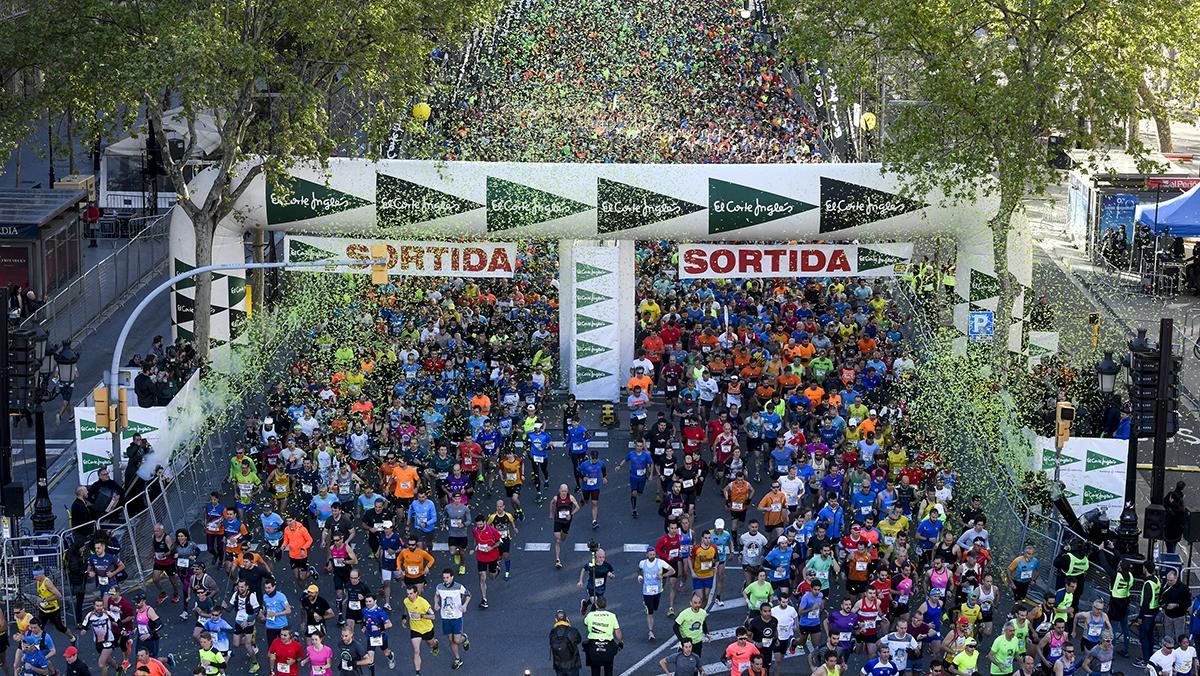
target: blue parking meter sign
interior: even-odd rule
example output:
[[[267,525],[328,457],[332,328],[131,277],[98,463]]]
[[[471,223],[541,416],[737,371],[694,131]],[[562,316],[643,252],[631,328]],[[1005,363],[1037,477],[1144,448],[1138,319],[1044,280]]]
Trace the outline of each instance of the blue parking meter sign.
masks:
[[[968,330],[968,336],[970,341],[975,342],[991,342],[994,335],[994,311],[972,311],[969,313]]]

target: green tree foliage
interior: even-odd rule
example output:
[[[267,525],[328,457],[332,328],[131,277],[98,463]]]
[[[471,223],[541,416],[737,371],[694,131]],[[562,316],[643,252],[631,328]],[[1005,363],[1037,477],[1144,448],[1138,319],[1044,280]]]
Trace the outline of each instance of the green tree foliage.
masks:
[[[913,193],[937,187],[953,198],[967,198],[982,179],[988,193],[999,196],[999,207],[990,222],[1001,294],[997,325],[1008,327],[1017,284],[1005,267],[1009,226],[1024,197],[1041,192],[1059,177],[1047,163],[1046,137],[1057,133],[1071,146],[1094,150],[1126,146],[1126,121],[1144,111],[1145,82],[1156,82],[1158,101],[1194,101],[1200,62],[1200,0],[837,0],[772,0],[769,7],[781,20],[784,48],[792,57],[824,68],[846,98],[862,101],[883,120],[882,158],[886,169],[900,173]]]
[[[337,152],[369,155],[384,142],[394,124],[407,118],[415,97],[425,96],[435,68],[431,53],[437,46],[457,43],[471,27],[490,19],[502,4],[497,0],[410,0],[340,0],[38,0],[16,15],[0,18],[0,77],[35,82],[35,86],[0,91],[0,160],[10,151],[37,119],[69,112],[83,127],[81,138],[114,137],[149,122],[161,138],[163,112],[181,105],[189,124],[206,114],[213,114],[220,140],[214,188],[204,199],[192,202],[182,164],[164,153],[164,167],[183,209],[195,224],[197,265],[210,264],[215,225],[229,214],[236,199],[261,174],[273,177],[298,160],[322,161]],[[209,274],[198,279],[195,316],[197,349],[207,350],[211,291]]]

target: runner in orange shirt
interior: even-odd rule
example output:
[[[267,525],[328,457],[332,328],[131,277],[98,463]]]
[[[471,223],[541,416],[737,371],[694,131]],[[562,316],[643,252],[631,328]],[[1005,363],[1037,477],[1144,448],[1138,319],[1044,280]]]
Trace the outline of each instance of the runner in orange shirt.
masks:
[[[765,494],[758,504],[759,509],[763,511],[763,523],[766,528],[773,529],[782,529],[788,520],[787,497],[782,491],[780,482],[776,480],[772,482],[770,491]],[[775,537],[779,533],[772,533],[771,537]]]
[[[393,503],[397,509],[397,516],[402,524],[406,520],[409,507],[412,503],[420,483],[419,474],[415,467],[408,464],[406,459],[402,453],[391,475],[390,486],[392,491]]]
[[[402,573],[405,585],[416,589],[418,594],[422,594],[427,580],[427,573],[435,562],[434,557],[427,551],[419,546],[418,538],[413,538],[408,541],[408,546],[397,554],[397,567]]]
[[[284,529],[281,544],[283,549],[287,550],[290,564],[294,575],[298,582],[304,582],[308,576],[308,554],[313,544],[313,540],[307,528],[293,516],[289,515],[286,519],[286,525]]]

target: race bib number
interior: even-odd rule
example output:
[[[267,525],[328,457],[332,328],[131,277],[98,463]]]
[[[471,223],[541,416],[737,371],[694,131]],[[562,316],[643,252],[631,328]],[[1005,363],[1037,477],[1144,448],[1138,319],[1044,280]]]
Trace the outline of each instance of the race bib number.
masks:
[[[894,544],[896,539],[894,536],[884,536],[883,539],[885,545],[890,546]]]
[[[275,490],[277,494],[286,494],[288,486],[285,484],[275,484]]]
[[[685,489],[689,489],[693,487],[695,483],[693,479],[684,479],[682,482],[682,487]]]
[[[97,577],[97,581],[99,585],[104,586],[109,585],[109,577],[107,576],[101,575]]]
[[[606,577],[597,577],[593,579],[594,587],[598,589],[604,587],[606,582]]]
[[[733,511],[742,511],[745,509],[745,505],[741,502],[731,502],[730,509]]]
[[[1021,570],[1018,577],[1022,581],[1027,581],[1032,579],[1033,570]]]
[[[674,392],[678,390],[677,386],[673,385],[667,385],[666,387],[666,391],[669,392]]]
[[[537,455],[533,455],[532,458],[535,463],[544,463],[546,459],[545,457]]]
[[[845,643],[850,641],[852,637],[852,633],[848,631],[838,632],[838,638],[839,642]]]
[[[280,674],[291,674],[290,665],[281,662],[277,662],[276,671]],[[315,674],[315,668],[314,671]]]
[[[671,477],[674,473],[674,467],[663,467],[662,473],[664,477]]]
[[[345,566],[345,559],[338,557],[333,558],[333,565],[337,568],[341,568]]]
[[[1112,665],[1112,661],[1108,661],[1106,662],[1101,662],[1100,667],[1100,671],[1103,673],[1107,673],[1111,671]]]
[[[417,527],[423,530],[426,529],[429,520],[425,517],[419,517],[417,520]]]
[[[661,584],[656,581],[654,582],[646,582],[644,589],[644,595],[658,595],[661,591]]]
[[[699,567],[701,571],[707,571],[713,569],[713,563],[710,561],[703,561],[699,563]]]
[[[517,481],[517,474],[512,472],[506,472],[505,477],[506,481],[513,482]]]
[[[301,486],[303,492],[309,494],[313,493],[313,485],[306,483]],[[316,669],[318,667],[314,667],[314,674]]]
[[[348,600],[348,608],[351,610],[360,610],[362,606],[361,601],[357,600]]]
[[[406,572],[409,577],[418,577],[420,574],[420,567],[411,565],[406,567]]]
[[[323,676],[329,672],[326,666],[312,665],[312,672],[313,676]]]
[[[863,630],[873,630],[876,626],[876,620],[871,619],[869,620],[862,620],[861,622]]]
[[[378,635],[376,636],[371,636],[369,640],[372,647],[381,647],[383,644],[383,635]]]
[[[312,635],[320,634],[321,628],[319,625],[307,625],[307,634],[311,636]],[[314,666],[314,675],[318,667]]]
[[[597,486],[599,483],[599,478],[595,477],[584,477],[584,484],[589,487],[593,486]]]
[[[246,611],[243,609],[237,612],[235,619],[236,623],[244,625],[248,622],[249,617]]]
[[[558,519],[564,521],[570,518],[570,510],[558,510]]]
[[[190,567],[190,559],[185,557],[180,557],[182,558],[177,559],[176,564],[178,568],[186,569]]]
[[[402,481],[401,483],[400,481],[399,487],[403,489],[408,489],[412,486],[411,482],[406,481]]]
[[[816,575],[817,579],[823,582],[827,583],[829,578],[829,574],[828,570],[817,570]]]
[[[771,512],[782,512],[782,506],[778,503],[774,503],[769,506],[768,510]]]
[[[449,521],[449,525],[453,528],[462,528],[464,525],[463,519],[451,518]]]
[[[868,566],[867,562],[863,561],[855,561],[855,570],[860,572],[862,571],[866,571]]]
[[[679,557],[680,551],[678,548],[668,550],[668,558],[672,559],[676,559]]]
[[[646,475],[646,469],[644,468],[636,468],[634,471],[635,476],[640,477],[642,477]]]
[[[677,507],[672,508],[670,513],[673,518],[677,518],[681,516],[684,509]]]

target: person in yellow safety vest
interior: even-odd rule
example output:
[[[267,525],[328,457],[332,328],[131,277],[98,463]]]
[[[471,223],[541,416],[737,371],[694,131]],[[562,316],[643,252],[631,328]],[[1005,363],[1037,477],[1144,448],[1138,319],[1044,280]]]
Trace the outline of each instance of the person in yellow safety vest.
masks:
[[[1091,569],[1091,564],[1087,556],[1088,543],[1081,541],[1076,541],[1072,548],[1061,553],[1054,561],[1054,567],[1059,571],[1061,578],[1065,581],[1074,581],[1076,585],[1075,599],[1078,600],[1082,596],[1085,584],[1085,575]]]
[[[907,284],[911,293],[915,293],[916,289],[916,276],[917,264],[912,262],[906,265],[900,279],[902,283]]]
[[[948,264],[944,266],[942,276],[942,283],[947,293],[951,293],[956,285],[956,265],[952,264]]]
[[[1153,562],[1146,562],[1146,577],[1140,593],[1138,619],[1140,623],[1139,630],[1139,638],[1142,648],[1142,663],[1148,662],[1157,645],[1155,634],[1155,626],[1160,607],[1160,601],[1161,585]]]
[[[1110,593],[1109,616],[1114,629],[1121,629],[1124,642],[1124,654],[1128,654],[1129,646],[1129,628],[1128,621],[1130,593],[1134,584],[1134,575],[1129,569],[1127,561],[1122,557],[1118,562],[1114,576]]]
[[[1074,606],[1077,595],[1077,585],[1074,580],[1068,579],[1063,588],[1056,591],[1054,596],[1052,621],[1063,620],[1068,626],[1072,626],[1075,610]]]
[[[931,263],[927,261],[922,264],[922,292],[926,294],[934,293],[935,285],[937,274],[935,266]]]

